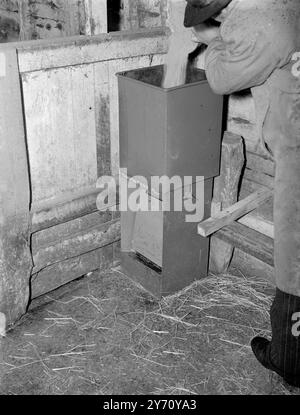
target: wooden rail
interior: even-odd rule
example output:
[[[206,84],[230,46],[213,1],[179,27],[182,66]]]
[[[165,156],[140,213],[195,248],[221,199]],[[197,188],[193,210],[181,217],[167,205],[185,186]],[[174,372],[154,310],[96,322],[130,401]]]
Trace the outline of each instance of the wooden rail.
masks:
[[[228,225],[232,224],[235,221],[250,212],[254,210],[262,204],[272,197],[272,191],[263,189],[255,192],[250,195],[244,199],[236,203],[230,207],[222,211],[218,214],[204,221],[198,225],[198,233],[202,236],[207,237]]]

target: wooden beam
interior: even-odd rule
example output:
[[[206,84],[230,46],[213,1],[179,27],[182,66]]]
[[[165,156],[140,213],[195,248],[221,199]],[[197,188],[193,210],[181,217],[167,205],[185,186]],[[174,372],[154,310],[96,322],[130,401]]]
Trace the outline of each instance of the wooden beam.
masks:
[[[5,44],[0,44],[0,51],[13,48],[17,48],[19,59],[19,68],[21,73],[52,69],[57,68],[76,65],[85,65],[91,63],[141,56],[160,54],[165,54],[167,51],[167,44],[169,33],[169,28],[140,29],[136,31],[113,32],[108,34],[103,34],[92,36],[78,36],[40,40]]]
[[[31,35],[30,18],[30,14],[28,1],[20,0],[17,1],[17,2],[19,14],[20,28],[20,32],[19,37],[21,41],[31,40]]]
[[[259,190],[253,193],[249,196],[226,209],[220,212],[219,214],[204,221],[198,225],[198,233],[202,236],[207,237],[228,225],[241,218],[241,217],[254,210],[263,203],[267,201],[272,196],[273,192],[269,190],[263,190]]]
[[[48,293],[64,285],[93,271],[102,271],[112,266],[113,265],[114,256],[113,258],[114,244],[111,244],[82,254],[53,264],[46,267],[37,273],[32,275],[31,285],[32,295],[32,299]]]
[[[248,254],[271,266],[274,266],[274,240],[266,236],[243,225],[238,223],[234,223],[228,226],[227,226],[220,230],[216,233],[216,237],[223,241],[233,244],[235,247]]]
[[[217,177],[214,182],[214,192],[212,204],[212,216],[218,215],[221,210],[228,208],[238,201],[238,191],[243,167],[245,163],[244,148],[242,137],[229,132],[225,132],[222,144],[221,165],[221,169],[220,176]],[[229,243],[219,240],[213,236],[211,240],[210,255],[210,271],[217,274],[226,272],[230,264],[233,255],[234,247]]]
[[[32,248],[34,264],[33,273],[36,273],[51,265],[83,254],[103,247],[107,245],[111,244],[120,240],[120,223],[119,219],[107,221],[111,212],[98,212],[88,215],[82,218],[78,218],[74,220],[37,233],[32,236]]]
[[[29,299],[29,283],[32,266],[32,261],[29,243],[30,216],[29,212],[30,204],[30,189],[23,112],[17,53],[16,49],[0,51],[0,183],[0,308],[0,312],[5,314],[8,326],[17,321],[26,311]]]

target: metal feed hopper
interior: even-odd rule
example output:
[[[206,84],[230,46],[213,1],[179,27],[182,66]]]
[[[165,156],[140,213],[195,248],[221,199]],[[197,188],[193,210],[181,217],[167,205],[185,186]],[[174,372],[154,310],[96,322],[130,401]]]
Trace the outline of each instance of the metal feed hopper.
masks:
[[[205,218],[209,217],[213,183],[213,178],[219,175],[220,162],[223,104],[223,98],[213,93],[206,79],[204,71],[197,69],[189,69],[185,85],[167,89],[161,87],[163,75],[163,65],[123,72],[118,74],[119,86],[120,131],[120,168],[126,168],[128,177],[139,176],[145,177],[149,184],[149,198],[164,199],[163,190],[151,188],[151,176],[180,176],[184,187],[184,176],[193,176],[193,185],[179,189],[174,187],[170,192],[171,201],[176,196],[184,198],[190,197],[195,203],[195,198],[200,196],[195,194],[196,182],[204,179],[204,192],[203,201]],[[122,265],[128,275],[140,283],[148,290],[158,297],[176,292],[188,285],[193,281],[207,275],[208,265],[209,239],[197,236],[197,223],[186,223],[186,211],[179,212],[172,209],[168,212],[121,212],[122,236]]]

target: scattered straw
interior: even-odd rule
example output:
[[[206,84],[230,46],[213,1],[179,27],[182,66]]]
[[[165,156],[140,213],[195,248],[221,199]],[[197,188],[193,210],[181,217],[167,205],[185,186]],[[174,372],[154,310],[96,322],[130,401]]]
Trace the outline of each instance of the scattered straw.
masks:
[[[268,294],[270,287],[264,282],[227,274],[219,276],[212,275],[195,283],[176,294],[157,301],[139,287],[131,284],[118,268],[110,273],[109,288],[104,296],[100,278],[94,285],[89,280],[79,295],[67,294],[60,299],[54,298],[45,308],[37,330],[30,326],[30,332],[22,333],[22,344],[6,354],[1,364],[1,370],[9,376],[21,371],[27,379],[41,378],[45,383],[44,388],[52,393],[82,393],[82,388],[89,393],[108,394],[115,392],[114,385],[120,381],[124,373],[126,386],[143,375],[147,380],[138,381],[138,393],[169,394],[207,394],[212,393],[227,394],[231,393],[250,394],[259,393],[259,388],[254,380],[258,370],[250,348],[250,339],[257,334],[270,335],[269,312],[273,297]],[[151,385],[143,391],[140,385]],[[280,385],[280,393],[285,393]],[[266,373],[262,368],[260,373]]]

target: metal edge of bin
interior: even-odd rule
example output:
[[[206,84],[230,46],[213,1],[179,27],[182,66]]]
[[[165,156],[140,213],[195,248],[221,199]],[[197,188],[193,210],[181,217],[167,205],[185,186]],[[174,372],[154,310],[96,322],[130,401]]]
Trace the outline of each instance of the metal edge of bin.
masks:
[[[147,82],[126,76],[125,74],[128,72],[135,71],[133,72],[141,71],[146,69],[162,67],[164,65],[154,65],[156,66],[152,66],[140,68],[132,70],[125,71],[119,72],[115,74],[118,78],[123,78],[129,81],[140,84],[144,84],[152,88],[165,92],[167,92],[190,87],[204,83],[208,83],[206,76],[205,79],[184,84],[169,88],[165,88],[161,86],[157,86]],[[201,69],[195,68],[196,70],[205,74],[205,71]]]

